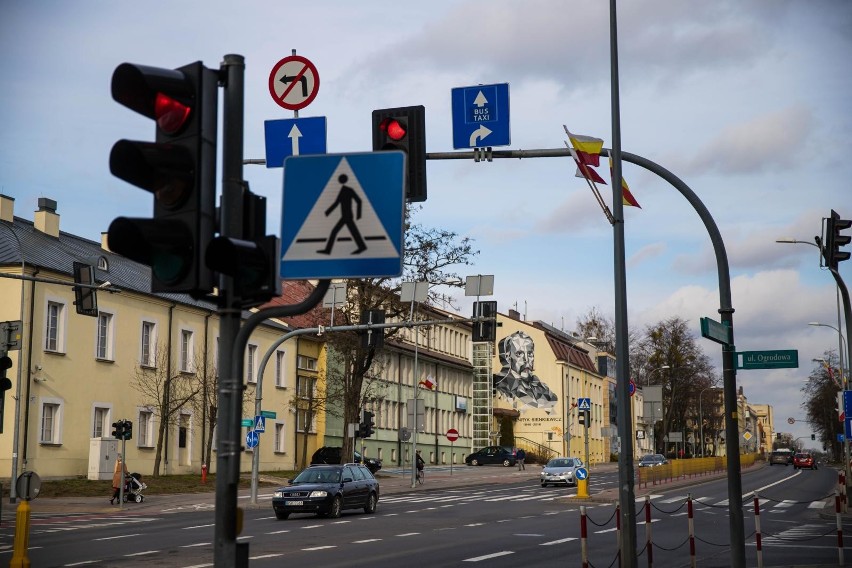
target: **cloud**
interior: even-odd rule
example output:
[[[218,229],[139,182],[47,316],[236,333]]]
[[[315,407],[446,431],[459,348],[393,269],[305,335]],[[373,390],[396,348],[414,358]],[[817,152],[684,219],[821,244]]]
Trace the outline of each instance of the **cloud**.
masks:
[[[645,246],[640,249],[629,258],[626,262],[627,268],[632,269],[637,267],[648,260],[659,257],[665,252],[667,247],[665,243],[655,243]]]

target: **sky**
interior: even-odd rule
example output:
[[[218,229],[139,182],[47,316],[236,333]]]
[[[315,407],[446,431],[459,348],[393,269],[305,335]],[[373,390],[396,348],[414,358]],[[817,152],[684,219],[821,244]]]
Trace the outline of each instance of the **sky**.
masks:
[[[97,241],[115,216],[149,216],[152,196],[110,175],[109,150],[117,139],[153,140],[153,123],[111,100],[110,81],[114,68],[125,61],[172,69],[199,60],[216,69],[227,53],[245,56],[245,158],[265,158],[264,121],[294,117],[275,103],[268,90],[269,75],[276,63],[294,51],[314,63],[320,78],[319,92],[299,117],[327,117],[329,153],[370,151],[372,109],[423,104],[426,109],[427,152],[453,152],[452,88],[509,83],[511,145],[497,149],[563,149],[564,128],[612,143],[609,3],[599,0],[364,2],[335,1],[293,2],[264,0],[242,3],[208,0],[124,2],[38,0],[6,3],[0,25],[3,77],[0,93],[0,192],[15,198],[16,215],[31,220],[41,197],[57,200],[62,230]],[[852,219],[850,143],[852,87],[852,4],[844,0],[719,0],[712,2],[638,0],[618,3],[618,74],[622,149],[662,165],[689,186],[711,214],[722,235],[730,267],[736,350],[798,349],[799,369],[738,371],[737,382],[751,402],[773,405],[777,430],[809,438],[800,389],[824,351],[839,348],[836,330],[806,325],[816,321],[838,327],[836,287],[813,245],[775,243],[786,236],[811,243],[831,210]],[[462,274],[494,274],[498,310],[517,309],[524,317],[570,331],[592,307],[614,316],[614,232],[569,158],[529,158],[475,163],[471,160],[429,160],[427,198],[416,220],[472,239],[479,253]],[[624,208],[628,323],[636,331],[675,315],[687,320],[721,375],[721,346],[700,337],[700,317],[720,319],[717,266],[708,234],[692,206],[670,184],[640,167],[624,162],[623,174],[642,209]],[[268,228],[277,232],[281,223],[282,169],[247,164],[243,174],[253,191],[268,198]],[[845,262],[839,273],[852,284],[852,262]],[[458,298],[467,314],[470,298]]]

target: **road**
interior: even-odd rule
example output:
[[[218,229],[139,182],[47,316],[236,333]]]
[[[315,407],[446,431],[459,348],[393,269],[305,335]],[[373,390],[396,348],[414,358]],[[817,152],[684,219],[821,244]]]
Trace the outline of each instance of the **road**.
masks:
[[[581,506],[576,500],[574,487],[540,487],[531,475],[518,480],[444,489],[406,490],[383,495],[376,515],[345,511],[341,519],[324,519],[298,514],[285,521],[276,520],[268,503],[272,492],[263,493],[261,506],[247,509],[240,541],[249,543],[251,567],[279,567],[283,561],[298,566],[454,566],[471,563],[492,566],[578,566],[582,564],[580,540]],[[198,568],[212,566],[214,519],[211,503],[199,503],[194,506],[167,507],[136,513],[129,507],[125,514],[42,514],[33,518],[29,557],[33,566],[134,566]],[[795,471],[789,467],[764,467],[743,476],[747,566],[758,565],[754,534],[753,491],[760,496],[764,566],[789,566],[838,565],[837,535],[831,497],[836,479],[835,470]],[[645,512],[650,511],[655,567],[690,566],[687,497],[692,494],[698,566],[730,566],[727,484],[723,477],[682,487],[660,486],[637,502],[637,539],[641,565],[647,565]],[[615,507],[610,503],[586,503],[589,561],[594,566],[612,566],[616,552]],[[617,472],[595,475],[592,491],[615,487]],[[844,551],[847,561],[852,558],[849,544]],[[846,520],[845,532],[852,530],[852,521]],[[509,473],[494,469],[494,474],[506,477]],[[8,550],[0,555],[0,563],[9,555]]]

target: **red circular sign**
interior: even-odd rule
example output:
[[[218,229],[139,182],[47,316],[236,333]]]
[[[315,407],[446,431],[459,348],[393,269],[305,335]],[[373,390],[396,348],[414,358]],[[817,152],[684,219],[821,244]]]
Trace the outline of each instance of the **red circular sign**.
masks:
[[[269,77],[269,91],[274,101],[280,106],[289,110],[298,110],[305,107],[313,101],[318,92],[320,81],[317,70],[313,63],[303,57],[296,55],[291,55],[279,61],[273,68]]]
[[[449,441],[452,442],[456,441],[459,437],[459,434],[457,430],[453,428],[452,428],[447,431],[446,436]]]

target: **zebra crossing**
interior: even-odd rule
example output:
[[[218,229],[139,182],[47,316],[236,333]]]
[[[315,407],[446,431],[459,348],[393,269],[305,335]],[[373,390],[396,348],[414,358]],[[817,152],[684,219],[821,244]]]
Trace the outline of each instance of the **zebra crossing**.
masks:
[[[778,501],[765,498],[758,498],[760,512],[770,514],[782,514],[788,511],[792,507],[798,505],[804,505],[804,503],[799,501],[787,500]],[[659,495],[650,495],[651,499],[658,503],[669,504],[676,504],[685,502],[689,496],[687,495],[667,496]],[[727,507],[729,503],[729,499],[717,500],[707,497],[700,497],[693,499],[693,502],[715,507]],[[827,507],[829,503],[825,500],[809,501],[807,507],[808,509],[823,509]],[[753,499],[744,501],[745,506],[751,507]],[[637,498],[637,502],[644,501],[644,497]]]
[[[105,515],[94,515],[90,513],[81,513],[75,514],[63,513],[59,514],[53,513],[44,513],[42,514],[32,514],[30,521],[30,534],[44,534],[89,529],[96,529],[113,526],[129,526],[147,523],[160,520],[156,517],[146,517],[142,516],[120,517]],[[14,535],[14,522],[7,523],[4,515],[3,532],[9,531]]]
[[[380,503],[385,504],[397,503],[402,504],[437,504],[444,503],[459,504],[465,502],[540,501],[544,502],[551,501],[576,494],[576,491],[567,492],[563,491],[543,491],[536,488],[512,489],[473,490],[451,490],[427,494],[415,492],[381,496]]]

